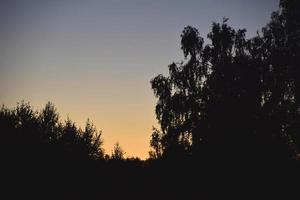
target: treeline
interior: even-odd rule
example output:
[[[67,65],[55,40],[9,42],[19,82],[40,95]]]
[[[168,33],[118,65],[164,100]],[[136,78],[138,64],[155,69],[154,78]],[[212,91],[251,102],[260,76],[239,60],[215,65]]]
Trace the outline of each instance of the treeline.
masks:
[[[279,11],[273,13],[271,20],[254,38],[246,39],[246,29],[235,30],[228,25],[228,19],[224,18],[222,23],[213,23],[211,32],[207,36],[211,43],[205,45],[203,39],[196,28],[189,26],[185,27],[181,35],[181,47],[185,59],[181,62],[169,64],[169,74],[165,76],[160,74],[151,80],[151,85],[157,100],[155,111],[160,127],[154,128],[150,141],[149,159],[142,161],[138,158],[124,158],[124,151],[117,142],[111,155],[105,154],[103,147],[102,132],[97,130],[89,119],[83,130],[68,118],[64,123],[60,121],[58,112],[52,103],[48,103],[41,111],[37,112],[27,103],[21,102],[13,110],[3,106],[0,111],[0,139],[2,172],[7,173],[6,185],[11,182],[13,188],[27,188],[28,180],[34,179],[33,191],[40,190],[48,194],[55,193],[59,190],[66,191],[75,198],[77,194],[92,195],[104,195],[124,197],[127,192],[136,197],[141,193],[143,198],[177,198],[190,199],[192,194],[201,196],[200,189],[210,187],[216,189],[226,187],[232,179],[237,183],[255,182],[255,186],[262,186],[265,192],[265,185],[272,186],[272,192],[277,189],[282,190],[299,172],[300,130],[300,5],[296,0],[281,0]],[[251,189],[250,193],[255,192],[252,187],[235,187],[234,192],[240,189]],[[289,187],[289,193],[294,188]],[[284,177],[284,181],[278,182]]]
[[[58,112],[54,104],[50,102],[47,103],[43,109],[39,111],[33,109],[29,102],[21,101],[15,108],[9,109],[3,105],[0,110],[1,144],[1,146],[6,148],[4,152],[5,154],[10,153],[9,157],[12,157],[20,159],[58,159],[74,161],[101,160],[125,160],[125,152],[118,142],[116,142],[111,152],[111,155],[105,153],[103,148],[102,131],[98,131],[90,119],[87,119],[84,129],[79,127],[69,118],[63,122],[61,120]],[[126,160],[139,160],[139,158],[130,157]]]
[[[63,122],[60,118],[56,108],[53,103],[49,102],[40,111],[34,110],[29,103],[23,101],[14,108],[9,109],[3,105],[0,109],[0,139],[1,181],[3,186],[2,191],[10,190],[16,190],[19,192],[7,194],[11,197],[15,195],[23,197],[29,194],[28,198],[33,195],[46,194],[55,198],[70,197],[74,198],[78,196],[84,198],[97,196],[98,187],[104,187],[107,189],[100,189],[102,195],[121,196],[127,189],[128,182],[138,188],[137,178],[140,182],[141,176],[144,176],[141,172],[145,165],[143,161],[136,157],[129,157],[125,158],[125,152],[117,141],[110,155],[105,153],[103,146],[102,131],[98,131],[93,123],[88,119],[84,128],[80,128],[69,118]],[[112,188],[118,188],[120,193],[110,194]],[[67,196],[56,196],[62,194]],[[93,189],[93,193],[88,191]]]

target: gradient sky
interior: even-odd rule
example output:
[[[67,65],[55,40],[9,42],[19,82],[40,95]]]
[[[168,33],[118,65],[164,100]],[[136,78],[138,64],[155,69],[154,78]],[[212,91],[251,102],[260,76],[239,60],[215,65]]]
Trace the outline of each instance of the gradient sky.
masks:
[[[279,0],[168,0],[157,1],[153,0],[117,0],[104,1],[95,0],[0,0],[0,103],[13,108],[21,100],[29,101],[35,109],[41,109],[48,101],[52,101],[57,107],[63,121],[68,116],[82,127],[88,117],[94,122],[99,130],[103,129],[104,147],[109,155],[114,143],[118,141],[124,149],[127,156],[138,156],[145,159],[148,155],[150,138],[152,125],[158,126],[154,115],[155,99],[149,83],[150,79],[158,74],[167,72],[167,65],[174,61],[179,61],[183,59],[180,49],[180,33],[186,25],[192,25],[199,29],[201,36],[205,38],[210,29],[212,21],[221,22],[223,17],[230,17],[229,24],[235,28],[246,28],[249,38],[268,22],[272,11],[277,10]]]

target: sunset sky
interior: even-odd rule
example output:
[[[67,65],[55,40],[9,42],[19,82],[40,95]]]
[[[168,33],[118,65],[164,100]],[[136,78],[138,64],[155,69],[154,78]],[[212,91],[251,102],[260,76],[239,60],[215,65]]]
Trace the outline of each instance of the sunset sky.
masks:
[[[125,151],[125,156],[137,156],[144,158],[148,157],[150,134],[153,125],[158,127],[154,112],[156,103],[149,81],[160,73],[167,74],[167,67],[171,62],[183,60],[183,56],[180,49],[180,33],[186,25],[194,25],[205,38],[210,29],[212,21],[221,22],[223,17],[230,17],[229,24],[235,28],[246,28],[248,37],[254,36],[257,31],[269,21],[271,12],[278,9],[279,0],[166,0],[159,1],[151,0],[109,0],[105,1],[97,0],[0,0],[0,103],[13,108],[21,100],[29,101],[35,109],[40,109],[49,101],[53,102],[57,107],[63,121],[69,116],[78,126],[83,126],[89,117],[96,125],[98,130],[103,130],[104,146],[106,153],[110,154],[114,143],[118,141]]]

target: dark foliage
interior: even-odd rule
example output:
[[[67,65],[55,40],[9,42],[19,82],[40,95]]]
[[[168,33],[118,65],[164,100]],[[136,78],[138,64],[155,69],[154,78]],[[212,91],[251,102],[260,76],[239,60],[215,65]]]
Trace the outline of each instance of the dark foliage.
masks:
[[[159,75],[151,80],[152,89],[158,99],[155,111],[161,129],[153,128],[150,143],[150,158],[144,161],[137,158],[124,158],[125,152],[117,142],[110,156],[104,153],[102,135],[102,131],[98,131],[89,119],[83,130],[69,119],[62,123],[54,105],[50,102],[39,112],[34,110],[29,103],[21,102],[13,109],[9,109],[4,106],[0,109],[0,130],[1,190],[2,196],[13,198],[18,194],[23,198],[39,198],[90,199],[94,197],[106,199],[128,198],[145,199],[199,199],[207,196],[214,197],[220,195],[224,198],[229,194],[240,194],[257,198],[256,194],[269,198],[283,193],[285,200],[296,191],[299,184],[300,120],[300,7],[297,0],[280,0],[280,10],[272,14],[271,21],[254,38],[246,39],[246,29],[235,30],[228,25],[228,19],[224,18],[222,23],[213,23],[211,32],[207,36],[211,43],[204,45],[203,39],[196,28],[189,26],[185,27],[181,35],[181,47],[184,58],[183,62],[169,64],[169,76]]]
[[[45,158],[47,160],[53,158],[57,159],[63,155],[68,159],[83,160],[87,159],[94,160],[103,157],[104,152],[100,145],[102,145],[101,132],[98,133],[93,124],[88,119],[84,131],[77,127],[69,118],[65,123],[61,123],[56,109],[52,103],[47,103],[44,109],[39,112],[33,110],[29,103],[21,102],[15,107],[17,108],[11,110],[6,108],[3,105],[0,111],[1,121],[1,146],[6,148],[7,151],[2,151],[6,156],[8,152],[10,153],[9,157],[20,159],[28,159],[33,160]]]
[[[175,158],[190,156],[200,159],[211,159],[228,162],[244,162],[248,164],[264,163],[268,164],[272,162],[280,163],[293,162],[299,158],[300,137],[299,126],[300,122],[299,113],[300,106],[298,92],[300,86],[298,81],[300,42],[300,24],[299,5],[294,1],[280,1],[280,11],[273,13],[271,21],[255,38],[246,39],[246,29],[233,30],[227,23],[228,19],[224,18],[222,23],[213,23],[211,32],[207,36],[211,43],[203,46],[203,41],[195,27],[187,26],[181,34],[181,48],[186,59],[178,64],[172,63],[169,67],[169,76],[158,75],[151,82],[154,93],[158,100],[156,107],[156,115],[161,127],[161,133],[155,130],[152,136],[151,145],[156,153],[158,144],[162,145],[160,154],[164,157]]]

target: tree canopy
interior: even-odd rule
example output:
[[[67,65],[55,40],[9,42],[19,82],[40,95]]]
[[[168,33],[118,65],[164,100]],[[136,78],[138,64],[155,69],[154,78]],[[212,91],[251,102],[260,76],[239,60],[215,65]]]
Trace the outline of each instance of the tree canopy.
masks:
[[[181,35],[181,47],[185,59],[181,62],[170,64],[168,77],[161,74],[151,80],[152,89],[158,100],[156,106],[156,115],[160,125],[161,133],[154,131],[152,136],[151,145],[157,153],[157,146],[162,145],[163,156],[196,155],[204,154],[211,157],[226,157],[226,159],[248,159],[261,157],[262,160],[271,159],[295,159],[299,154],[300,140],[299,125],[300,121],[299,116],[299,63],[300,41],[299,34],[300,30],[299,25],[299,5],[294,1],[281,1],[279,11],[273,13],[271,20],[254,38],[246,39],[246,29],[234,29],[228,25],[228,19],[224,18],[222,23],[213,23],[211,31],[206,37],[211,41],[203,47],[203,39],[196,28],[189,26],[185,27]]]

